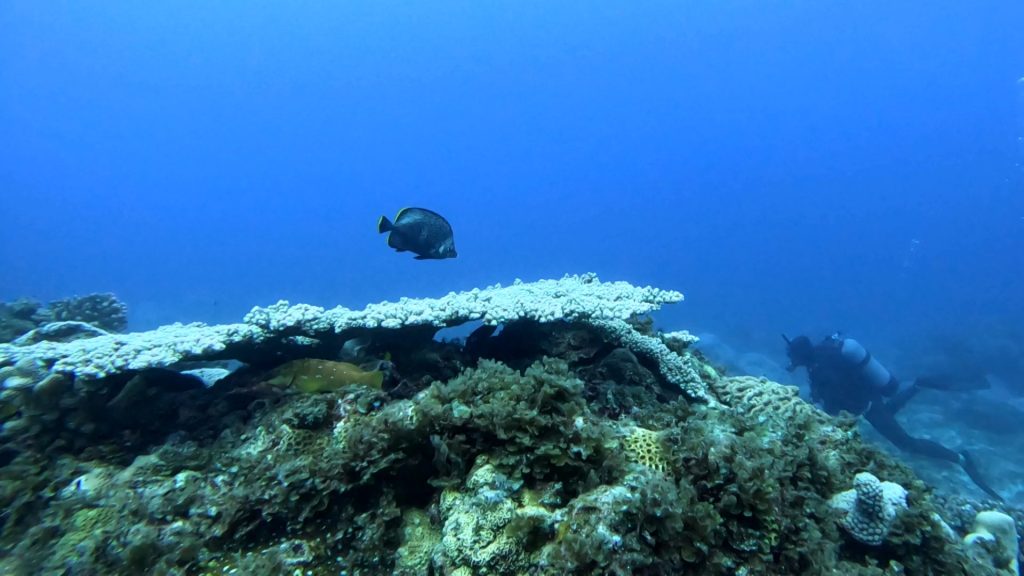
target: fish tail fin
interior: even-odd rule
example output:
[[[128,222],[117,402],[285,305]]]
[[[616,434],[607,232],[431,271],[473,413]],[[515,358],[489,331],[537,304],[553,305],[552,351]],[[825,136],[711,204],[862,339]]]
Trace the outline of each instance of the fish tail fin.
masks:
[[[378,221],[377,228],[379,233],[383,233],[391,231],[394,227],[391,221],[385,216],[381,216]]]

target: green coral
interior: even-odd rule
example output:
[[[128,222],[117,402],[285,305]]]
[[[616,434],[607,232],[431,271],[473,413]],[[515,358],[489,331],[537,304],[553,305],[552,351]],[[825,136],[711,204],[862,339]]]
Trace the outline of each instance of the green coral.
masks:
[[[396,553],[394,572],[395,576],[418,576],[430,573],[439,562],[437,557],[440,540],[440,531],[431,524],[428,513],[424,510],[414,508],[404,511],[402,518],[401,536],[401,543]]]
[[[117,510],[109,507],[81,509],[72,516],[67,530],[57,543],[55,549],[55,555],[60,563],[64,559],[73,558],[76,554],[76,548],[84,543],[91,541],[97,544],[109,537],[111,531],[115,529],[119,515]]]
[[[516,515],[516,506],[509,496],[510,480],[495,469],[493,465],[485,462],[474,469],[467,480],[465,492],[452,489],[444,490],[440,499],[440,511],[444,518],[442,547],[445,564],[456,569],[466,568],[485,573],[512,574],[523,568],[524,555],[521,541],[514,535],[505,530]]]
[[[533,364],[521,374],[503,364],[482,360],[478,366],[445,383],[436,383],[426,391],[418,404],[417,412],[424,421],[430,423],[432,433],[448,439],[461,434],[469,446],[488,446],[495,462],[517,466],[529,462],[524,471],[534,479],[586,476],[593,472],[601,473],[603,466],[617,458],[608,451],[613,445],[614,429],[590,412],[583,397],[583,383],[573,375],[564,361],[546,358]],[[474,456],[453,443],[452,455],[468,462]]]
[[[547,573],[594,574],[685,573],[688,567],[696,574],[709,556],[709,541],[718,518],[710,504],[698,502],[692,487],[674,482],[663,475],[644,469],[627,475],[619,484],[602,485],[577,497],[556,514],[558,524],[555,539],[544,547],[540,556]]]

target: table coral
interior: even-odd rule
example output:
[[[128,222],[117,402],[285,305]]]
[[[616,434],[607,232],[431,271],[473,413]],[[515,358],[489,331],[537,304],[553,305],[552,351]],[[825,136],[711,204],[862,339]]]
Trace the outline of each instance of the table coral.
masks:
[[[588,321],[610,340],[623,346],[635,354],[649,359],[654,362],[665,379],[690,397],[709,400],[699,374],[685,358],[674,352],[658,337],[642,334],[622,319],[592,319]]]
[[[169,366],[181,361],[220,359],[243,355],[261,357],[258,348],[262,343],[289,341],[296,347],[315,347],[319,336],[355,330],[395,330],[419,326],[442,327],[478,320],[488,324],[502,324],[520,320],[539,322],[584,322],[614,336],[622,345],[655,361],[666,380],[696,399],[705,397],[700,378],[682,357],[670,351],[660,339],[638,333],[624,320],[682,300],[684,295],[675,291],[633,286],[624,282],[601,282],[594,273],[528,283],[517,280],[510,286],[496,286],[449,294],[440,298],[402,298],[395,302],[372,303],[360,311],[339,307],[330,310],[303,304],[291,305],[285,301],[266,307],[257,307],[245,316],[244,323],[210,326],[200,323],[172,325],[141,333],[104,335],[71,342],[41,342],[25,346],[0,344],[0,367],[27,358],[43,361],[51,370],[87,379],[99,379],[130,370]]]

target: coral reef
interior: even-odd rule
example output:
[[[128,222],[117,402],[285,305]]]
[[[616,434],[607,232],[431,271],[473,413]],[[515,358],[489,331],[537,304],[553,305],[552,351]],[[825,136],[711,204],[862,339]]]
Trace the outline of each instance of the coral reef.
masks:
[[[66,343],[44,342],[27,346],[0,345],[0,366],[29,358],[43,362],[54,371],[97,380],[126,371],[165,367],[184,361],[226,359],[255,360],[285,343],[304,349],[314,348],[319,344],[363,335],[372,330],[394,331],[420,327],[432,329],[478,320],[495,325],[524,320],[543,323],[582,322],[610,329],[628,346],[636,344],[638,353],[650,355],[669,382],[697,397],[704,395],[700,379],[659,340],[637,333],[624,320],[682,300],[682,293],[646,287],[635,287],[623,282],[601,282],[594,274],[528,283],[517,281],[509,287],[496,286],[448,295],[437,299],[408,299],[370,305],[358,311],[340,307],[330,310],[303,304],[291,306],[285,300],[266,308],[254,308],[241,324],[209,326],[200,323],[166,326],[153,331],[125,336],[111,335]]]
[[[257,328],[244,324],[233,324],[217,326],[207,326],[200,323],[166,325],[152,331],[129,334],[112,334],[67,342],[46,341],[24,346],[0,344],[0,364],[13,363],[28,359],[44,363],[52,371],[86,379],[99,379],[134,370],[169,366],[183,360],[198,358],[215,359],[231,345],[246,342],[258,341],[263,335]]]
[[[640,427],[634,426],[626,430],[623,443],[628,459],[649,469],[663,474],[669,472],[669,464],[666,458],[662,435],[657,432]]]
[[[41,303],[28,299],[22,299],[12,302],[0,303],[0,342],[10,342],[40,325],[37,315],[41,307]]]
[[[0,343],[15,342],[22,346],[45,340],[55,340],[62,341],[77,334],[91,332],[95,335],[106,332],[121,332],[127,327],[127,306],[110,293],[103,293],[52,301],[46,307],[34,300],[24,299],[0,304]]]
[[[76,297],[50,302],[47,308],[49,322],[65,322],[72,321],[86,323],[109,332],[121,332],[127,327],[127,306],[116,298],[113,293],[99,293],[80,297]]]
[[[861,442],[851,421],[832,419],[768,380],[718,377],[679,333],[658,333],[647,319],[632,317],[678,297],[673,293],[601,283],[589,276],[421,301],[375,305],[359,312],[282,306],[255,310],[248,323],[225,326],[174,326],[147,333],[0,348],[5,404],[0,449],[0,572],[12,574],[348,574],[557,575],[572,574],[997,574],[992,561],[969,553],[942,518],[948,511],[906,467]],[[905,486],[908,507],[893,518],[877,545],[859,541],[829,500],[862,471]],[[273,385],[296,359],[317,365],[343,356],[355,366],[388,366],[380,387],[315,371],[304,373],[308,386]],[[501,330],[484,327],[465,340],[435,340],[437,328],[475,318],[504,325]],[[231,358],[245,363],[229,371],[215,362]],[[193,375],[203,370],[222,370],[206,382]],[[186,358],[213,364],[178,364]]]
[[[843,513],[839,524],[857,541],[870,545],[879,545],[885,540],[899,512],[907,507],[906,501],[907,491],[897,483],[883,482],[869,472],[861,472],[854,477],[854,488],[836,494],[830,501],[830,505]]]
[[[699,376],[685,358],[672,351],[662,338],[644,334],[636,330],[624,320],[597,320],[592,323],[611,341],[621,345],[638,355],[651,359],[659,368],[666,380],[692,397],[708,400]],[[681,340],[672,334],[670,342],[678,344]]]
[[[489,324],[501,324],[523,319],[541,322],[627,319],[634,315],[649,313],[664,304],[682,301],[682,293],[648,287],[636,287],[624,282],[602,282],[593,274],[565,277],[560,280],[544,280],[528,283],[517,280],[509,287],[495,286],[458,293],[452,292],[439,299],[419,299],[403,298],[395,303],[371,304],[360,312],[340,307],[330,310],[302,304],[291,306],[285,300],[266,308],[253,308],[244,321],[274,333],[289,329],[304,333],[339,332],[357,326],[391,328],[425,324],[439,326],[476,320]]]
[[[972,531],[964,537],[963,542],[972,554],[983,560],[988,559],[994,567],[1002,574],[1013,576],[1019,575],[1019,539],[1014,519],[1008,515],[994,510],[986,510],[977,514]]]
[[[46,342],[67,342],[107,335],[107,331],[90,324],[78,321],[63,321],[44,324],[27,332],[12,341],[15,346],[26,346]]]

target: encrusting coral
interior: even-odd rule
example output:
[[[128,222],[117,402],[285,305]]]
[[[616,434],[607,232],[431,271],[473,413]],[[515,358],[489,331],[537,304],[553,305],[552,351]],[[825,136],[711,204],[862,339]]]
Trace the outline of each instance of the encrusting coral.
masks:
[[[668,473],[669,466],[665,456],[665,451],[661,434],[641,427],[634,426],[626,430],[626,434],[623,441],[628,459],[652,470],[662,473]]]
[[[482,317],[476,306],[492,305],[497,294],[449,297],[442,312],[418,302],[406,308],[409,326],[383,328],[382,304],[357,313],[376,327],[348,325],[335,333],[343,314],[290,306],[257,313],[259,324],[171,329],[186,340],[159,344],[150,332],[131,358],[104,346],[46,345],[0,355],[19,391],[56,372],[72,387],[54,404],[16,407],[22,424],[0,434],[9,452],[0,468],[0,539],[3,573],[140,574],[486,574],[993,574],[991,564],[974,559],[949,534],[927,489],[905,467],[860,442],[850,422],[828,418],[773,382],[719,379],[678,334],[662,335],[629,314],[648,311],[673,294],[604,287],[593,293],[595,278],[516,288],[513,294],[543,294],[557,302],[508,304]],[[864,470],[903,485],[910,507],[895,516],[883,540],[871,547],[851,538],[829,500]],[[280,366],[299,358],[334,359],[350,338],[367,338],[355,362],[373,364],[386,354],[393,366],[381,389],[346,381],[300,388],[270,385]],[[210,346],[197,357],[208,360],[244,352],[247,365],[208,385],[167,363]],[[438,323],[475,316],[491,320],[510,313],[503,331],[483,330],[464,341],[434,340]],[[110,353],[102,359],[88,356],[100,348]],[[189,341],[184,334],[215,336]]]
[[[716,395],[729,405],[739,409],[750,418],[760,422],[775,420],[785,422],[801,416],[813,418],[823,425],[827,425],[830,420],[828,415],[800,398],[799,389],[793,386],[785,386],[762,378],[746,376],[720,378],[712,381],[712,386]]]

